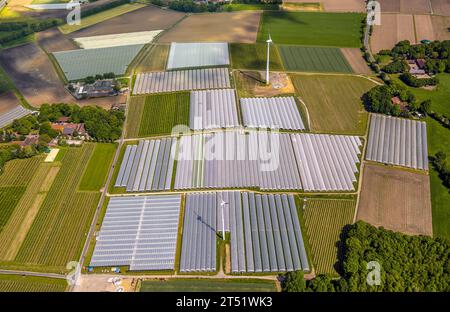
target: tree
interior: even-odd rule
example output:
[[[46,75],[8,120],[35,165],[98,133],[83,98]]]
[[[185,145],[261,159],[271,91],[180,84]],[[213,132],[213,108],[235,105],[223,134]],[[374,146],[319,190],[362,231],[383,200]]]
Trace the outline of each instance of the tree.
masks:
[[[301,292],[305,291],[306,285],[306,281],[305,283],[303,271],[292,271],[294,272],[289,272],[284,275],[285,280],[283,281],[282,285],[283,291],[288,292]]]
[[[430,99],[423,101],[420,104],[420,110],[423,114],[427,115],[429,114],[432,102],[432,100]]]

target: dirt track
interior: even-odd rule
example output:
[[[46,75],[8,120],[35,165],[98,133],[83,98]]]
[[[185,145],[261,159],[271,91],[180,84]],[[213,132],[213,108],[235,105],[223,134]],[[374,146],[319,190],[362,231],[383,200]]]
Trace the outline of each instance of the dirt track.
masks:
[[[182,13],[170,10],[163,10],[153,6],[148,6],[122,15],[121,15],[70,34],[71,38],[123,33],[156,30],[167,29],[183,17],[185,13]]]
[[[230,13],[196,14],[188,17],[172,29],[163,35],[158,41],[162,43],[179,42],[209,42],[213,41],[222,42],[249,43],[254,43],[257,36],[260,18],[260,13],[252,12],[239,12],[235,13]]]
[[[429,176],[421,173],[414,173],[390,167],[365,163],[364,167],[362,187],[357,217],[358,220],[363,220],[376,226],[382,226],[388,229],[401,232],[408,234],[415,234],[432,235],[432,216],[430,194]]]
[[[371,44],[372,52],[376,53],[383,49],[391,49],[397,43],[402,40],[409,40],[412,44],[416,43],[414,27],[413,15],[405,14],[382,14],[381,19],[381,25],[375,25],[371,39]]]
[[[4,113],[9,111],[20,104],[19,100],[16,97],[12,91],[7,91],[7,92],[0,94],[0,114]]]
[[[363,58],[361,50],[357,48],[341,48],[341,50],[344,56],[345,57],[355,73],[362,74],[366,74],[368,75],[372,73],[370,69]]]

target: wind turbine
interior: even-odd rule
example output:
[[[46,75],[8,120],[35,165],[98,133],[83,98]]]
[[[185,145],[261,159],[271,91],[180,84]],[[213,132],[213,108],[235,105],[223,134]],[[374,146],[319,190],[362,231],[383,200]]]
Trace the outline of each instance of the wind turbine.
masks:
[[[269,79],[269,73],[270,65],[269,67],[270,61],[270,46],[273,42],[269,33],[269,39],[265,42],[267,42],[267,57],[266,74],[266,83],[268,86],[270,82]]]
[[[227,203],[222,199],[220,204],[221,208],[222,225],[222,232],[223,240],[225,240],[225,233],[224,216],[224,207]]]

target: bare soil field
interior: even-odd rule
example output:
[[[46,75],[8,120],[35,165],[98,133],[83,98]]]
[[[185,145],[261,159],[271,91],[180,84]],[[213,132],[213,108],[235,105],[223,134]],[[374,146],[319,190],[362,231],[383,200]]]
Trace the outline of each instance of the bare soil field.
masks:
[[[441,40],[439,41],[446,40],[450,40],[450,32],[447,30],[450,26],[450,17],[442,16],[432,16],[431,20],[435,37],[435,40]]]
[[[364,0],[322,0],[316,2],[321,2],[325,12],[365,12],[365,4]],[[293,3],[311,3],[316,1],[308,0],[289,0],[284,2]]]
[[[416,14],[420,14],[431,13],[430,0],[377,0],[380,4],[382,13],[401,13]]]
[[[179,42],[215,42],[250,43],[256,42],[260,19],[260,12],[236,12],[234,13],[215,13],[195,14],[188,17],[166,33],[158,40],[162,43]]]
[[[363,58],[361,50],[357,48],[341,48],[341,51],[355,73],[361,74],[365,74],[370,75],[372,72]]]
[[[376,226],[382,226],[388,229],[408,234],[415,234],[432,235],[432,212],[431,208],[429,176],[425,174],[410,172],[390,167],[370,164],[365,163],[363,174],[362,188],[357,217],[358,220],[363,220]]]
[[[436,35],[434,29],[432,21],[432,16],[430,15],[415,15],[414,18],[416,33],[416,38],[417,42],[421,42],[420,41],[425,39],[430,40],[432,41],[436,39]]]
[[[32,42],[28,44],[4,50],[0,52],[0,63],[11,78],[16,86],[31,105],[38,107],[44,103],[74,102],[74,98],[65,90],[62,84],[45,52]]]
[[[46,53],[33,42],[28,44],[0,51],[0,64],[12,79],[15,85],[20,91],[30,105],[38,107],[45,103],[75,103],[81,106],[96,105],[109,109],[113,103],[121,104],[125,102],[125,96],[120,96],[91,99],[76,101],[64,87]]]
[[[430,0],[432,5],[433,13],[437,15],[450,16],[450,1],[446,0]]]
[[[7,92],[0,94],[0,114],[4,113],[9,111],[20,104],[20,102],[12,91],[7,91]]]
[[[37,33],[36,38],[39,45],[48,53],[78,49],[78,47],[76,44],[61,33],[58,28],[53,28]]]
[[[381,50],[386,49],[391,49],[397,43],[402,40],[409,40],[412,44],[416,44],[413,15],[405,14],[382,14],[381,19],[381,25],[375,25],[371,39],[371,46],[372,52],[376,53]]]
[[[154,6],[150,5],[140,9],[112,18],[108,20],[69,34],[72,38],[124,33],[133,32],[157,30],[166,29],[170,27],[178,21],[184,16],[184,13],[168,10],[164,10]]]

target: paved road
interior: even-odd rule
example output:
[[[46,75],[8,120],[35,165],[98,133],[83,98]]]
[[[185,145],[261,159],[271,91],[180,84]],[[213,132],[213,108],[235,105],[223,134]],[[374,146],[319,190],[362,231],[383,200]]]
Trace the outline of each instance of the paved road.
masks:
[[[42,277],[49,278],[62,279],[66,279],[66,276],[61,274],[49,273],[32,272],[28,271],[7,270],[6,270],[0,270],[0,274],[5,275],[14,275],[29,276]]]

